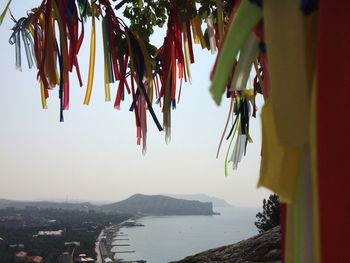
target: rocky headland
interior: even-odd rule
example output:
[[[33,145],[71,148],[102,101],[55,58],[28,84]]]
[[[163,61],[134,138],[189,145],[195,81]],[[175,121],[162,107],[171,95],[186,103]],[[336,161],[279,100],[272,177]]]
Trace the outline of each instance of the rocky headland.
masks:
[[[281,256],[280,243],[280,227],[278,226],[270,230],[234,244],[208,250],[192,256],[189,256],[175,263],[195,263],[199,262],[204,263],[216,263],[220,262],[231,263],[280,263]]]

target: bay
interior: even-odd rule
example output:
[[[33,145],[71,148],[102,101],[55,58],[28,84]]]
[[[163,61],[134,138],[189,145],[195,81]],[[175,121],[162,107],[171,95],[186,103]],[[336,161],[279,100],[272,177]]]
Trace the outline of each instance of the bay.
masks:
[[[259,212],[259,208],[246,208],[229,207],[225,208],[215,209],[221,215],[203,216],[149,216],[138,219],[137,222],[144,225],[144,227],[123,227],[119,229],[117,239],[125,239],[123,240],[115,240],[112,244],[119,245],[112,248],[112,251],[136,251],[132,253],[116,253],[116,259],[128,261],[145,260],[149,263],[163,263],[176,260],[213,248],[234,243],[250,237],[258,233],[257,229],[254,224],[256,212]],[[124,244],[128,246],[119,246]]]

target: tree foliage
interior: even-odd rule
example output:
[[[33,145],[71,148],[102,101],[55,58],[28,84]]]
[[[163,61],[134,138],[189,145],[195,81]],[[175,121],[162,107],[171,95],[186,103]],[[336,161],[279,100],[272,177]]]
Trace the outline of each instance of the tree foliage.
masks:
[[[280,224],[280,204],[279,197],[275,194],[271,194],[268,199],[268,200],[264,199],[263,202],[263,213],[259,212],[256,216],[257,220],[254,224],[258,229],[259,233],[265,232],[266,231]]]
[[[182,23],[187,19],[191,19],[198,15],[203,21],[211,14],[216,23],[217,15],[217,0],[157,0],[153,1],[149,0],[125,0],[118,3],[115,7],[115,9],[122,9],[124,17],[130,20],[130,29],[138,32],[143,36],[144,40],[148,41],[150,35],[152,35],[154,31],[154,27],[162,27],[167,20],[172,8],[175,7],[179,12],[180,22]],[[232,6],[235,1],[226,1],[222,0],[222,4],[225,20],[227,20],[232,10]]]

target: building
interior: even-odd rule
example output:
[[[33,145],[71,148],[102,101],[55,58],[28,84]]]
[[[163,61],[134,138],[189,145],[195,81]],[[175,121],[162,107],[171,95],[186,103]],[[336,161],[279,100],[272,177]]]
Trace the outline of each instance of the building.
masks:
[[[65,230],[58,230],[54,231],[39,231],[37,235],[38,236],[62,236],[62,235],[64,231]]]
[[[10,245],[9,246],[9,247],[14,249],[18,248],[19,249],[23,249],[24,248],[24,244],[12,244]]]
[[[82,262],[87,263],[95,263],[95,260],[92,258],[86,256],[86,254],[79,254],[76,258],[75,256],[74,263],[78,263]]]
[[[16,253],[15,256],[15,261],[16,263],[19,262],[17,263],[21,262],[25,262],[25,261],[27,257],[27,252],[23,251],[20,251]]]
[[[80,242],[75,241],[71,241],[69,242],[65,242],[64,245],[69,246],[80,246]]]
[[[44,263],[43,257],[39,256],[27,256],[26,261],[24,262],[29,263]]]
[[[39,256],[28,256],[27,252],[23,251],[20,251],[15,254],[15,263],[43,263],[44,261],[43,257]]]

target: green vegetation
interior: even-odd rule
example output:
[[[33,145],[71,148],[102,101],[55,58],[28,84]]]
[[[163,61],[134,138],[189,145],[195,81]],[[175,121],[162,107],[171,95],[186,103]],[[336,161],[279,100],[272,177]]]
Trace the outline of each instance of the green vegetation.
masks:
[[[123,0],[116,5],[114,9],[122,9],[124,17],[130,20],[130,29],[138,32],[142,35],[144,40],[148,41],[150,35],[152,35],[154,31],[154,27],[162,27],[166,22],[173,7],[176,7],[179,13],[180,22],[184,22],[187,18],[191,19],[198,15],[202,20],[206,19],[211,14],[216,22],[217,16],[217,0],[176,0],[172,1],[166,0],[157,0],[153,1],[147,0]],[[229,17],[232,9],[232,5],[234,1],[222,1],[224,17]]]
[[[259,232],[260,233],[264,232],[280,224],[280,206],[279,197],[275,194],[271,194],[268,200],[264,199],[263,202],[263,213],[259,212],[256,216],[257,220],[254,224],[258,228]]]
[[[44,257],[46,263],[56,263],[59,255],[66,251],[71,252],[74,245],[66,246],[63,243],[73,241],[80,242],[80,246],[75,247],[75,254],[84,253],[91,257],[95,257],[95,245],[96,239],[102,229],[106,226],[112,224],[117,224],[129,218],[129,215],[112,214],[98,213],[94,211],[80,211],[56,209],[39,209],[35,208],[19,209],[8,208],[0,211],[0,237],[4,240],[0,242],[0,263],[7,263],[14,262],[14,257],[15,253],[22,250],[28,253],[28,255],[36,255]],[[63,230],[62,236],[43,236],[37,235],[39,231],[56,231]],[[24,244],[23,248],[17,247],[12,249],[9,245]]]
[[[150,195],[136,194],[120,202],[118,202],[101,206],[102,211],[107,212],[111,212],[128,213],[140,215],[214,215],[212,203],[207,202],[207,203],[197,201],[189,200],[183,200],[161,195]]]

